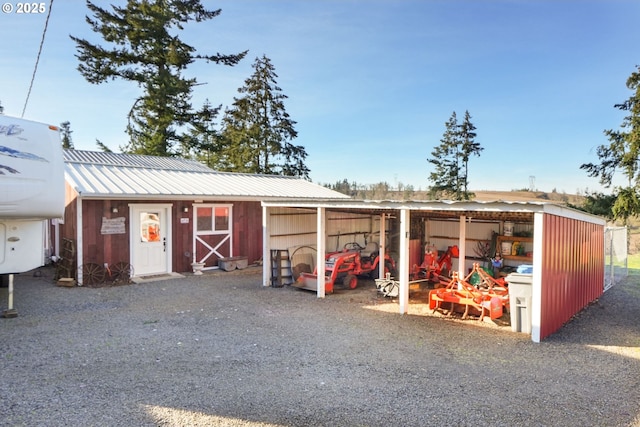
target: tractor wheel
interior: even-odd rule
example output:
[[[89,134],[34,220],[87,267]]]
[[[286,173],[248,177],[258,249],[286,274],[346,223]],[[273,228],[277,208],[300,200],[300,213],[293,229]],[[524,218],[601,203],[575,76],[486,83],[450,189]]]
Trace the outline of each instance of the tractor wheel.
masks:
[[[357,286],[357,277],[354,275],[348,274],[350,275],[345,276],[343,280],[343,282],[344,286],[354,290]]]

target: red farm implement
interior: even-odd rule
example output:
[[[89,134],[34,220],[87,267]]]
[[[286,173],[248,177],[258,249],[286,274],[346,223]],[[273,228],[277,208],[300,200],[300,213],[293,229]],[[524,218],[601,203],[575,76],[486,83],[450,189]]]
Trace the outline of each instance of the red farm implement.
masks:
[[[379,267],[380,258],[378,245],[374,242],[369,242],[364,248],[357,243],[353,242],[345,244],[343,251],[328,253],[325,258],[325,292],[332,293],[336,284],[342,284],[345,288],[356,289],[358,282],[358,276],[364,276],[375,277]],[[313,290],[317,290],[318,277],[317,267],[313,274],[309,273],[301,273],[294,286],[304,289]],[[396,267],[393,259],[387,255],[385,255],[384,263],[385,267],[385,271],[395,275],[395,271]]]
[[[504,308],[508,308],[509,301],[508,288],[503,280],[497,280],[492,277],[475,262],[472,272],[465,278],[461,279],[456,271],[454,272],[446,287],[429,291],[429,306],[434,312],[438,310],[448,310],[449,315],[457,311],[463,311],[462,319],[466,318],[471,314],[478,314],[482,321],[487,313],[492,320],[502,317]],[[480,275],[480,281],[477,286],[470,284],[469,280],[474,273]]]
[[[460,256],[458,247],[454,245],[455,246],[450,246],[439,256],[438,251],[434,246],[427,246],[425,249],[424,259],[420,266],[414,265],[410,276],[414,279],[425,279],[432,282],[439,282],[448,283],[449,279],[448,275],[451,271],[452,267],[452,258]]]

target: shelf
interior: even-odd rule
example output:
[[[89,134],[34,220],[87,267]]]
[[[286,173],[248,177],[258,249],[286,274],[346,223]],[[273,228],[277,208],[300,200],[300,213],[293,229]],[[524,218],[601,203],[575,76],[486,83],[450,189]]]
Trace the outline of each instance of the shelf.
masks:
[[[519,236],[507,236],[499,235],[498,237],[497,235],[498,242],[505,241],[510,241],[533,242],[533,237]]]
[[[520,261],[529,263],[533,262],[533,256],[517,255],[507,255],[503,254],[502,249],[502,242],[511,242],[532,243],[533,239],[532,237],[518,236],[505,236],[501,235],[497,236],[496,245],[496,250],[500,252],[502,258],[506,261]]]

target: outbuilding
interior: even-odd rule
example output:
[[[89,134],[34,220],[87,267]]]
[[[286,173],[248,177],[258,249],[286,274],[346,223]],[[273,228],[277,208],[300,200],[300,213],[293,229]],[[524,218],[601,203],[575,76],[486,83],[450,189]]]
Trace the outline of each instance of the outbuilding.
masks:
[[[219,261],[238,257],[248,265],[261,259],[263,242],[261,201],[286,198],[299,200],[322,199],[343,199],[347,196],[303,179],[291,177],[217,172],[196,161],[187,159],[76,150],[65,150],[65,217],[54,225],[54,236],[59,264],[66,264],[66,275],[84,283],[93,268],[127,265],[136,277],[156,276],[193,271],[194,266],[205,269],[219,268]]]
[[[401,314],[407,313],[409,297],[410,268],[420,263],[426,246],[435,246],[441,253],[454,244],[460,254],[453,259],[453,268],[463,278],[473,263],[487,259],[487,253],[479,254],[476,249],[486,247],[486,241],[495,241],[508,266],[528,266],[530,274],[531,297],[526,308],[532,341],[538,342],[556,331],[574,315],[604,293],[604,233],[606,223],[604,219],[552,203],[530,202],[377,201],[339,200],[312,201],[290,200],[262,201],[265,236],[263,258],[273,260],[263,268],[263,286],[272,285],[282,267],[279,257],[284,253],[291,268],[297,263],[290,256],[300,248],[313,247],[317,253],[312,258],[319,271],[325,271],[325,254],[342,248],[344,242],[353,240],[364,246],[372,240],[378,243],[382,258],[385,251],[393,252],[398,262],[397,279],[399,283],[398,309]],[[317,290],[317,297],[325,297],[324,282],[319,280]],[[517,242],[518,250],[512,251]]]

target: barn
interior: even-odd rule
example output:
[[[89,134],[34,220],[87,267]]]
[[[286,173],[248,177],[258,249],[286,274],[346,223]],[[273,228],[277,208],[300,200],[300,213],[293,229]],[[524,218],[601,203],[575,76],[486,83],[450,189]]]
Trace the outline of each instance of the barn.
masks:
[[[217,172],[196,161],[186,159],[75,150],[65,150],[65,208],[63,220],[54,223],[55,252],[66,276],[76,277],[81,284],[97,269],[107,268],[107,274],[126,265],[135,277],[151,277],[192,271],[194,264],[210,270],[218,268],[220,259],[240,258],[250,265],[262,258],[262,210],[260,202],[271,199],[294,198],[299,201],[319,198],[342,199],[346,196],[305,180],[289,177]]]
[[[487,254],[479,254],[477,249],[493,241],[493,250],[501,251],[505,267],[526,267],[530,286],[524,309],[529,318],[531,339],[537,343],[556,331],[574,315],[604,293],[605,262],[604,255],[604,219],[555,204],[543,202],[405,201],[391,201],[326,200],[322,201],[271,200],[263,202],[265,229],[263,258],[272,260],[263,270],[263,285],[268,286],[280,279],[283,261],[292,269],[301,262],[293,258],[302,252],[308,258],[303,264],[316,263],[319,271],[325,271],[324,254],[342,249],[345,242],[355,241],[362,247],[373,241],[379,246],[381,260],[385,251],[392,253],[398,263],[397,280],[399,284],[398,311],[402,314],[407,313],[411,269],[420,264],[426,248],[435,247],[441,254],[456,245],[459,252],[452,258],[452,268],[463,278],[475,262],[487,262]],[[325,297],[324,285],[317,284],[317,297]]]

